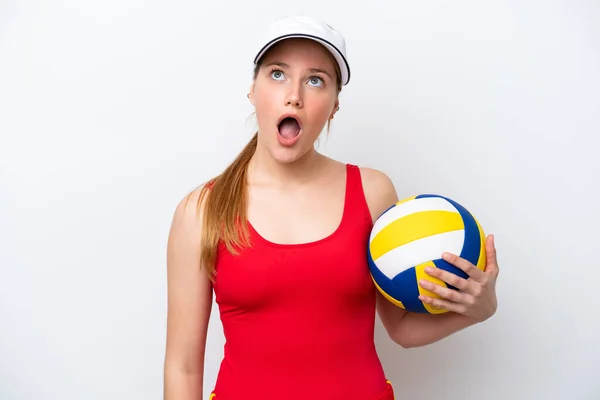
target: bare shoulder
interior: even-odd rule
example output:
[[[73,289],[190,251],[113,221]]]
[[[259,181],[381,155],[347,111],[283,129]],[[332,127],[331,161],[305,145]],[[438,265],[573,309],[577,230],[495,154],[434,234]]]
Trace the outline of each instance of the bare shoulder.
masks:
[[[366,200],[373,220],[377,218],[387,209],[398,201],[398,195],[394,184],[390,177],[384,172],[377,169],[366,167],[360,167],[361,177]]]
[[[207,190],[202,186],[189,193],[180,200],[175,208],[168,237],[167,250],[167,265],[169,277],[173,275],[179,277],[183,275],[194,276],[201,280],[199,275],[201,256],[202,225],[204,206],[206,199]]]
[[[177,204],[175,210],[173,217],[173,223],[183,226],[195,225],[201,221],[201,217],[203,213],[203,204],[206,200],[206,196],[208,193],[208,189],[203,185],[198,187],[181,198]]]
[[[168,249],[177,252],[182,250],[182,247],[186,247],[186,252],[196,248],[195,243],[199,245],[199,241],[201,234],[202,206],[199,204],[201,188],[197,188],[180,199],[176,206],[172,217],[171,228],[169,234]]]

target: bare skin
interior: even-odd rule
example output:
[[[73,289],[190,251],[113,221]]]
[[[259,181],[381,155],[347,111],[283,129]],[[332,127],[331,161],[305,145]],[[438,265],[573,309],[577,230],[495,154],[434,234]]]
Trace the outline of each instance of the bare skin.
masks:
[[[168,297],[167,336],[164,366],[164,400],[196,400],[202,398],[204,371],[204,357],[208,324],[212,303],[212,288],[210,280],[204,271],[200,269],[200,241],[202,232],[199,219],[196,214],[195,206],[199,192],[195,190],[186,206],[184,199],[179,203],[175,211],[169,236],[167,254],[167,283]]]

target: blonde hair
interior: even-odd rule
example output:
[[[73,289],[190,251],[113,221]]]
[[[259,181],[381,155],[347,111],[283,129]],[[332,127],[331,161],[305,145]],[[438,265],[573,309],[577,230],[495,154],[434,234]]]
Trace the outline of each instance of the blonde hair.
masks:
[[[197,205],[197,210],[199,210],[204,201],[201,247],[201,264],[212,279],[215,273],[215,265],[218,245],[221,240],[232,254],[237,254],[238,250],[245,246],[249,245],[249,233],[247,223],[247,168],[256,150],[258,141],[258,132],[255,132],[252,138],[233,161],[224,171],[204,184],[200,189]],[[341,74],[338,64],[331,54],[327,51],[330,56],[336,70],[337,80],[337,93],[341,92]],[[253,79],[257,77],[261,65],[260,61],[254,68]],[[327,123],[328,133],[330,128],[330,119]]]

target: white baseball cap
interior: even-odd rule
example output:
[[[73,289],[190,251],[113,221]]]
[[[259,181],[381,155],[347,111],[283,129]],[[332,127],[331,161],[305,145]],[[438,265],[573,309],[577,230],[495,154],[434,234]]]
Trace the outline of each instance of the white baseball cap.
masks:
[[[350,77],[350,68],[347,60],[345,40],[343,36],[329,25],[324,22],[312,17],[304,16],[292,16],[281,19],[275,22],[270,25],[254,60],[255,66],[265,52],[275,44],[285,39],[294,38],[305,38],[314,40],[322,45],[329,50],[337,62],[340,68],[342,85],[346,85],[349,81]]]

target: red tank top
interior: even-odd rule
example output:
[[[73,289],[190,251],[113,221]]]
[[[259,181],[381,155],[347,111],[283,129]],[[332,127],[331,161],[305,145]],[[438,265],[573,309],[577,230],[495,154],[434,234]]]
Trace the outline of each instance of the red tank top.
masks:
[[[374,333],[376,294],[369,272],[366,253],[372,221],[364,195],[359,168],[353,165],[347,165],[345,203],[341,222],[335,232],[321,240],[300,244],[276,244],[265,239],[249,224],[252,246],[235,255],[230,254],[221,243],[218,250],[214,287],[215,299],[219,309],[225,337],[224,354],[212,396],[216,400],[309,400],[313,399],[376,400],[393,400],[391,385],[386,380],[374,343]]]

